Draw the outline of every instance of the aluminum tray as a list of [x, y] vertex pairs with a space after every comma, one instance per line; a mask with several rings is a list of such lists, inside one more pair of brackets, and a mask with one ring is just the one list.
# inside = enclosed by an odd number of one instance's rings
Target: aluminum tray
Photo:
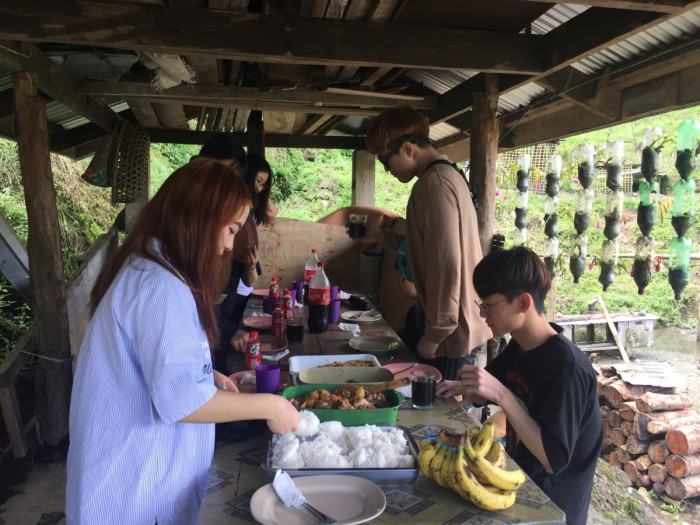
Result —
[[[398, 429], [402, 431], [408, 443], [409, 450], [414, 459], [414, 468], [386, 468], [322, 469], [317, 468], [313, 469], [309, 468], [295, 469], [281, 469], [293, 477], [298, 477], [328, 474], [349, 475], [361, 477], [368, 479], [376, 483], [413, 483], [417, 478], [419, 473], [418, 466], [418, 447], [414, 439], [406, 427], [400, 426], [377, 426], [381, 429]], [[267, 451], [261, 465], [268, 478], [273, 478], [277, 469], [271, 466], [272, 440], [272, 435], [270, 434]]]

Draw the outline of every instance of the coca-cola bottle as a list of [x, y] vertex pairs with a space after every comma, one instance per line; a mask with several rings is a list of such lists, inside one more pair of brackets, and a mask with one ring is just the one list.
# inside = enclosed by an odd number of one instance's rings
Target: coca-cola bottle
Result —
[[311, 280], [315, 274], [317, 270], [319, 261], [318, 258], [318, 249], [312, 249], [312, 254], [305, 264], [304, 277], [304, 292], [303, 303], [308, 303], [308, 292], [309, 284]]
[[308, 302], [308, 307], [309, 311], [308, 318], [308, 327], [310, 333], [321, 333], [326, 331], [328, 326], [328, 313], [330, 301], [330, 283], [324, 271], [324, 262], [318, 262], [318, 269], [309, 283]]
[[272, 335], [279, 336], [283, 335], [284, 329], [284, 311], [282, 302], [277, 302], [273, 311], [272, 318], [271, 327], [271, 331]]
[[258, 338], [258, 331], [250, 331], [246, 349], [246, 366], [248, 370], [254, 370], [256, 366], [261, 365], [261, 344]]
[[276, 277], [273, 277], [270, 282], [269, 289], [269, 296], [272, 297], [277, 298], [279, 294], [279, 286], [278, 281]]

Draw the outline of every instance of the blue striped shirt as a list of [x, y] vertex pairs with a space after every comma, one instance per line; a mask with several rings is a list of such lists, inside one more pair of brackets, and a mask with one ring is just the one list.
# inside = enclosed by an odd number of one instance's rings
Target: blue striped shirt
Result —
[[162, 266], [141, 257], [124, 266], [100, 303], [90, 323], [82, 344], [75, 372], [70, 411], [70, 444], [67, 466], [66, 515], [68, 524], [100, 524], [141, 525], [196, 524], [214, 451], [215, 425], [177, 422], [211, 399], [215, 393], [209, 344], [200, 323], [192, 293], [186, 285]]

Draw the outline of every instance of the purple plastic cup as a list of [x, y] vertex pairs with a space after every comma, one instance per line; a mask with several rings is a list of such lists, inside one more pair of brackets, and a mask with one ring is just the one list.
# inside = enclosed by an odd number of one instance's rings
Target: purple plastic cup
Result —
[[331, 285], [330, 290], [330, 299], [333, 300], [338, 298], [339, 285]]
[[301, 303], [303, 302], [304, 294], [304, 281], [294, 281], [293, 283], [296, 290], [296, 292], [297, 302]]
[[271, 297], [262, 297], [263, 305], [263, 312], [267, 314], [272, 314], [274, 310], [276, 299], [277, 298]]
[[256, 390], [260, 393], [276, 393], [279, 388], [280, 374], [280, 366], [276, 364], [264, 364], [258, 365], [255, 369], [256, 375]]
[[295, 308], [296, 306], [296, 300], [297, 292], [295, 288], [291, 288], [290, 293], [294, 306]]
[[338, 324], [340, 316], [341, 299], [331, 299], [328, 312], [328, 320], [329, 324]]

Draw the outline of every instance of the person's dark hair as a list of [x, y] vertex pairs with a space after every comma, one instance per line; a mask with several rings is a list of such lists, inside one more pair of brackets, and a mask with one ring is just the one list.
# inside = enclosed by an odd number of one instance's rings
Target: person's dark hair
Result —
[[551, 275], [548, 269], [536, 253], [525, 247], [519, 246], [506, 250], [496, 250], [491, 252], [480, 261], [474, 270], [473, 281], [476, 292], [482, 299], [496, 293], [503, 294], [510, 302], [521, 293], [529, 293], [533, 298], [536, 310], [540, 314], [544, 314], [544, 301], [551, 286]]
[[[256, 153], [251, 153], [248, 157], [248, 163], [245, 177], [245, 181], [249, 189], [252, 202], [254, 217], [257, 224], [269, 224], [270, 218], [268, 211], [268, 205], [273, 179], [273, 172], [269, 163], [260, 155]], [[255, 184], [256, 177], [259, 172], [268, 173], [268, 179], [266, 184], [260, 193], [256, 193]]]
[[206, 157], [218, 160], [225, 160], [232, 159], [237, 162], [241, 172], [245, 172], [247, 161], [247, 155], [242, 145], [235, 140], [230, 134], [224, 133], [218, 133], [202, 145], [198, 156]]
[[221, 231], [228, 224], [239, 217], [250, 204], [248, 192], [239, 173], [212, 159], [198, 158], [180, 168], [170, 175], [137, 217], [132, 230], [101, 272], [91, 293], [91, 314], [95, 311], [103, 297], [123, 266], [133, 256], [140, 256], [154, 261], [163, 266], [189, 286], [194, 297], [200, 320], [212, 347], [217, 343], [219, 331], [213, 306], [217, 301], [229, 277], [232, 262], [231, 251], [221, 255], [218, 250]]

